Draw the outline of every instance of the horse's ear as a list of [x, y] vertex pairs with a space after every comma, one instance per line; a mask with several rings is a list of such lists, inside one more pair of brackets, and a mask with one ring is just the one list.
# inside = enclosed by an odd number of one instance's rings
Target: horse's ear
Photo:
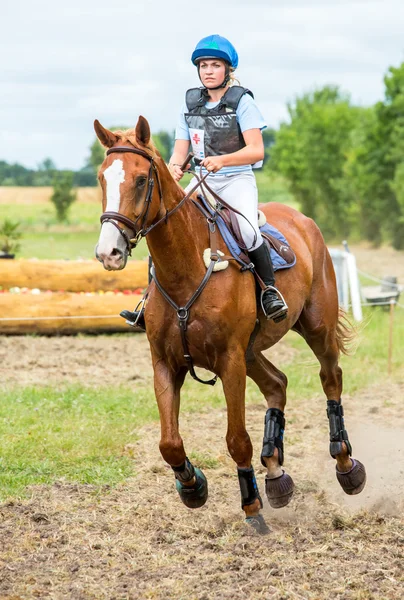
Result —
[[118, 141], [119, 137], [111, 131], [103, 127], [97, 119], [94, 122], [94, 126], [95, 132], [102, 145], [108, 148], [110, 148]]
[[138, 122], [136, 126], [136, 131], [135, 129], [137, 141], [141, 144], [146, 145], [149, 143], [151, 135], [150, 131], [150, 127], [148, 122], [143, 116], [139, 116]]

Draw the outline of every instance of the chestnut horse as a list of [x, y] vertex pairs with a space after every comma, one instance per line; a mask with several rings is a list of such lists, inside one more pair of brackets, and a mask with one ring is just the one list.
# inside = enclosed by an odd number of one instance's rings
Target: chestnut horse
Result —
[[[357, 494], [363, 489], [366, 479], [365, 469], [360, 462], [351, 458], [351, 448], [345, 428], [341, 402], [342, 372], [338, 364], [339, 354], [345, 351], [350, 332], [343, 322], [339, 309], [334, 268], [321, 233], [314, 222], [289, 206], [273, 203], [260, 206], [270, 222], [286, 236], [297, 257], [295, 267], [277, 273], [277, 284], [289, 307], [287, 318], [279, 323], [266, 320], [256, 301], [256, 285], [253, 274], [247, 270], [242, 272], [234, 260], [227, 269], [212, 273], [208, 279], [202, 252], [212, 245], [206, 215], [190, 199], [175, 181], [151, 140], [149, 123], [140, 116], [136, 128], [123, 132], [111, 132], [95, 121], [95, 133], [108, 152], [98, 174], [103, 193], [102, 225], [96, 255], [107, 270], [124, 269], [131, 248], [145, 235], [154, 266], [154, 278], [149, 289], [145, 318], [154, 372], [154, 384], [161, 424], [160, 450], [164, 459], [173, 469], [179, 494], [183, 502], [190, 508], [202, 506], [207, 498], [207, 482], [203, 473], [188, 460], [179, 431], [180, 391], [187, 373], [194, 364], [215, 373], [222, 381], [227, 406], [228, 422], [226, 439], [229, 452], [237, 466], [241, 495], [241, 504], [248, 522], [259, 532], [269, 531], [260, 512], [262, 504], [251, 462], [253, 450], [245, 422], [245, 392], [247, 375], [257, 384], [267, 402], [261, 463], [267, 468], [265, 487], [269, 503], [274, 507], [285, 506], [291, 499], [294, 487], [292, 479], [283, 469], [283, 439], [287, 378], [261, 352], [274, 345], [291, 329], [302, 335], [320, 362], [320, 378], [326, 398], [330, 430], [330, 453], [336, 460], [337, 479], [347, 494]], [[217, 250], [230, 254], [220, 235]]]

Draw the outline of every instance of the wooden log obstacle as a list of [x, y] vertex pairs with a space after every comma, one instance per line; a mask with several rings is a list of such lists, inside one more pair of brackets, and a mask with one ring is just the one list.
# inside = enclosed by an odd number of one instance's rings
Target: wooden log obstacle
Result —
[[38, 288], [42, 290], [79, 292], [110, 291], [143, 288], [147, 286], [148, 275], [147, 273], [148, 265], [147, 261], [129, 261], [125, 269], [120, 271], [106, 271], [98, 261], [36, 260], [21, 260], [0, 260], [0, 286], [4, 289], [9, 289], [14, 287], [27, 288]]
[[130, 331], [129, 327], [119, 315], [120, 311], [125, 308], [133, 309], [140, 300], [142, 291], [147, 286], [148, 274], [148, 263], [144, 261], [131, 261], [123, 271], [115, 272], [105, 271], [101, 265], [95, 261], [74, 261], [2, 260], [0, 266], [0, 334], [68, 334], [82, 332], [104, 333], [109, 332]]

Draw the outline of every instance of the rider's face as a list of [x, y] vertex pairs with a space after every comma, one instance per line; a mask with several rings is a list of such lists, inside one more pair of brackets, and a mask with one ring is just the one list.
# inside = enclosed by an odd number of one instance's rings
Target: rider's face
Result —
[[207, 88], [214, 88], [222, 84], [225, 78], [225, 62], [221, 60], [217, 59], [204, 59], [199, 62], [199, 73], [202, 84]]

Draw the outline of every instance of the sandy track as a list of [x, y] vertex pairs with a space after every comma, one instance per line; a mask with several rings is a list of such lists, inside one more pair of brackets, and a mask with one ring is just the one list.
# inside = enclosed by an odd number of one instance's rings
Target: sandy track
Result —
[[[129, 332], [128, 334], [116, 335], [47, 337], [43, 336], [0, 336], [0, 381], [5, 384], [34, 385], [70, 383], [99, 386], [119, 383], [126, 384], [134, 381], [147, 383], [151, 382], [153, 375], [148, 341], [145, 334]], [[280, 364], [288, 362], [292, 359], [294, 351], [283, 341], [270, 351], [272, 359]]]

